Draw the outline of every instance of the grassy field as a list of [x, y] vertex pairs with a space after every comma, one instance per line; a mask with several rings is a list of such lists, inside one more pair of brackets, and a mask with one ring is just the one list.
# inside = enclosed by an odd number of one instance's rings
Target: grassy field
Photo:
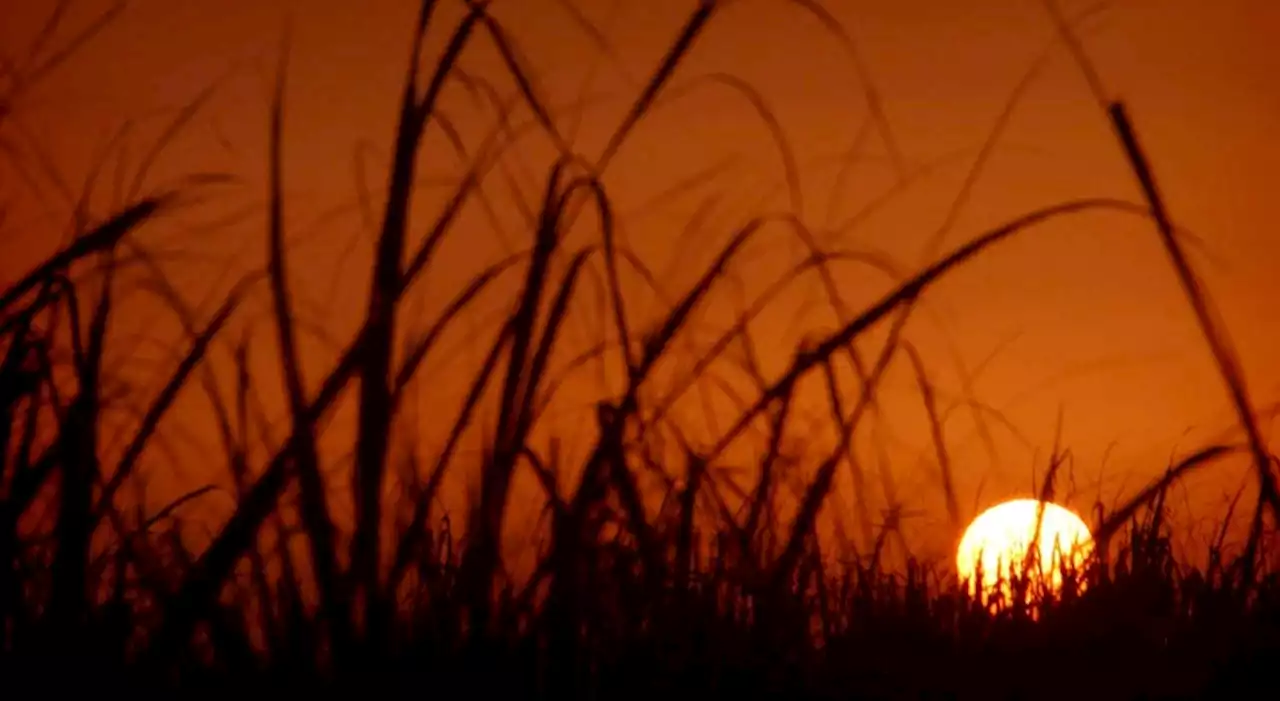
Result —
[[[431, 32], [445, 38], [438, 62], [408, 68], [360, 327], [321, 374], [305, 379], [283, 195], [284, 63], [271, 119], [269, 205], [260, 245], [268, 264], [244, 274], [210, 314], [195, 313], [147, 246], [148, 234], [218, 189], [220, 179], [205, 174], [132, 199], [104, 218], [78, 217], [75, 239], [0, 292], [0, 676], [22, 688], [168, 689], [386, 692], [390, 696], [638, 697], [661, 693], [787, 697], [957, 697], [1118, 698], [1236, 693], [1265, 684], [1280, 641], [1280, 585], [1271, 555], [1280, 494], [1233, 351], [1185, 254], [1123, 103], [1110, 99], [1062, 18], [1062, 38], [1086, 73], [1145, 199], [1054, 202], [982, 233], [904, 278], [883, 297], [853, 309], [835, 293], [830, 268], [843, 254], [823, 248], [801, 223], [763, 214], [740, 228], [655, 323], [639, 324], [619, 279], [645, 267], [618, 240], [602, 175], [721, 7], [712, 0], [697, 5], [600, 155], [572, 154], [497, 22], [477, 3], [456, 26], [441, 26], [428, 0], [412, 38], [415, 58]], [[957, 584], [946, 563], [888, 563], [882, 553], [900, 533], [896, 517], [874, 527], [869, 548], [820, 537], [819, 522], [838, 470], [858, 471], [849, 446], [876, 408], [875, 389], [892, 360], [911, 362], [930, 421], [939, 422], [927, 368], [900, 334], [923, 292], [986, 251], [1042, 222], [1092, 210], [1144, 216], [1164, 247], [1236, 408], [1245, 441], [1199, 448], [1117, 509], [1093, 514], [1100, 555], [1053, 596], [1017, 583], [1015, 603], [992, 607]], [[843, 324], [796, 351], [786, 371], [772, 378], [746, 363], [752, 390], [714, 441], [690, 441], [669, 426], [670, 398], [708, 380], [748, 338], [749, 308], [697, 358], [679, 358], [680, 379], [654, 387], [707, 296], [729, 282], [744, 248], [778, 221], [797, 230], [812, 254], [775, 285], [809, 277], [826, 284]], [[532, 207], [526, 248], [451, 291], [440, 313], [413, 335], [405, 332], [406, 290], [432, 272], [464, 206], [479, 198], [506, 150], [524, 133], [539, 133], [563, 149], [540, 167], [545, 188]], [[436, 115], [437, 100], [471, 41], [495, 41], [518, 93], [490, 103], [498, 119], [439, 212], [410, 215], [426, 130], [451, 128]], [[163, 461], [164, 421], [181, 395], [202, 394], [212, 409], [224, 454], [206, 458], [236, 489], [234, 507], [198, 548], [182, 538], [184, 508], [213, 491], [205, 486], [149, 511], [134, 495], [144, 461]], [[448, 435], [405, 470], [392, 447], [407, 438], [400, 415], [410, 384], [431, 377], [441, 341], [494, 295], [501, 282], [513, 289], [495, 335], [473, 345], [478, 366], [460, 408], [428, 417]], [[1257, 499], [1231, 505], [1253, 516], [1246, 539], [1232, 545], [1224, 527], [1195, 565], [1174, 557], [1165, 497], [1179, 478], [1234, 454], [1247, 456], [1256, 471]], [[566, 333], [589, 276], [605, 281], [599, 343], [574, 355], [570, 367], [609, 367], [617, 386], [599, 396], [589, 452], [570, 463], [541, 419], [561, 378]], [[145, 394], [115, 381], [113, 323], [123, 314], [124, 280], [140, 273], [187, 330], [187, 341], [161, 381]], [[817, 386], [826, 400], [834, 445], [801, 471], [789, 464], [784, 448], [800, 388]], [[528, 567], [515, 568], [503, 544], [517, 478], [537, 486], [542, 517]], [[251, 339], [227, 332], [251, 296], [269, 298], [273, 374], [259, 377], [246, 360]], [[29, 81], [75, 58], [69, 49], [0, 85], [0, 134]], [[255, 408], [281, 379], [288, 420], [284, 435], [269, 437]], [[466, 509], [446, 512], [436, 505], [448, 472], [469, 474], [476, 486]], [[759, 445], [741, 486], [722, 477], [723, 456], [748, 434]], [[341, 405], [353, 412], [344, 458], [333, 453], [325, 428]], [[935, 445], [950, 516], [958, 514], [946, 444]], [[861, 357], [853, 342], [887, 329], [887, 341], [874, 357]], [[599, 240], [571, 248], [564, 233], [587, 219]], [[1056, 447], [1040, 495], [1052, 500], [1061, 451]], [[487, 437], [479, 455], [461, 448], [474, 430]], [[116, 434], [121, 405], [134, 417], [123, 437]], [[231, 364], [212, 362], [214, 348], [231, 349]]]

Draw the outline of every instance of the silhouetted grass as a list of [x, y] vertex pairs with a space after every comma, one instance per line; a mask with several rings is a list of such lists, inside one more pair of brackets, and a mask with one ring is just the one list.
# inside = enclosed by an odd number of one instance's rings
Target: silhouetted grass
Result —
[[[103, 690], [384, 691], [389, 695], [589, 697], [713, 694], [788, 697], [1116, 697], [1229, 692], [1268, 681], [1267, 657], [1280, 647], [1280, 581], [1268, 557], [1262, 507], [1280, 504], [1239, 370], [1182, 249], [1130, 120], [1120, 103], [1104, 104], [1145, 195], [1143, 205], [1102, 198], [1050, 204], [994, 228], [898, 279], [885, 295], [856, 311], [839, 295], [829, 265], [844, 259], [887, 270], [874, 256], [826, 249], [796, 213], [761, 214], [744, 223], [654, 324], [633, 318], [620, 276], [626, 267], [653, 277], [621, 242], [602, 174], [659, 97], [722, 3], [700, 1], [596, 160], [574, 153], [486, 4], [471, 1], [436, 62], [421, 57], [438, 3], [424, 0], [414, 33], [363, 320], [317, 384], [305, 378], [285, 238], [283, 153], [286, 64], [282, 61], [270, 116], [265, 267], [245, 275], [204, 321], [183, 302], [145, 246], [145, 234], [219, 179], [203, 176], [125, 204], [0, 292], [0, 672], [9, 683], [49, 689], [91, 678]], [[1096, 209], [1143, 216], [1155, 222], [1239, 412], [1259, 478], [1259, 504], [1247, 545], [1238, 553], [1226, 546], [1228, 515], [1201, 568], [1174, 559], [1165, 496], [1179, 478], [1242, 448], [1215, 444], [1191, 454], [1115, 511], [1096, 514], [1096, 557], [1056, 593], [1039, 591], [1027, 573], [1013, 582], [1013, 602], [972, 593], [943, 566], [909, 559], [898, 569], [882, 557], [890, 537], [900, 538], [901, 503], [876, 531], [865, 498], [868, 482], [851, 447], [889, 365], [905, 350], [923, 400], [951, 526], [963, 525], [934, 385], [919, 354], [901, 336], [912, 307], [931, 286], [989, 249], [1048, 220]], [[432, 272], [439, 251], [510, 145], [534, 131], [557, 147], [531, 221], [531, 248], [483, 269], [398, 349], [408, 288]], [[123, 497], [181, 391], [203, 391], [212, 406], [236, 506], [203, 548], [192, 549], [181, 537], [182, 507], [211, 493], [203, 486], [149, 514]], [[428, 128], [450, 129], [437, 104], [449, 80], [480, 81], [460, 74], [459, 60], [479, 35], [495, 43], [517, 89], [515, 101], [491, 100], [498, 117], [446, 202], [414, 243], [414, 175]], [[107, 390], [111, 318], [124, 312], [119, 271], [139, 261], [186, 331], [186, 349], [143, 408], [117, 458], [101, 442], [116, 396]], [[474, 347], [478, 365], [455, 414], [437, 404], [430, 417], [448, 436], [431, 459], [414, 452], [397, 502], [384, 503], [404, 394], [429, 369], [440, 340], [509, 277], [515, 286], [496, 334]], [[561, 377], [553, 368], [585, 279], [602, 265], [608, 330], [569, 367], [616, 358], [621, 390], [599, 397], [590, 451], [573, 465], [555, 440], [534, 440]], [[775, 225], [797, 235], [811, 255], [772, 285], [660, 392], [655, 379], [699, 309], [728, 279], [747, 245]], [[746, 326], [785, 286], [816, 274], [841, 323], [801, 348], [776, 379], [761, 372]], [[673, 403], [708, 378], [734, 344], [743, 345], [752, 390], [725, 431], [702, 446], [673, 425]], [[266, 288], [288, 419], [287, 436], [272, 440], [258, 400], [268, 380], [249, 371], [249, 336], [229, 340], [229, 321], [257, 288]], [[797, 471], [783, 449], [803, 381], [820, 379], [836, 441], [809, 471]], [[529, 470], [544, 502], [542, 541], [527, 575], [517, 577], [503, 550], [519, 470]], [[818, 522], [842, 463], [853, 474], [861, 539], [819, 538]], [[345, 399], [357, 410], [349, 464], [324, 454], [320, 440], [326, 421]], [[745, 487], [721, 477], [720, 460], [748, 432], [763, 439]], [[476, 497], [461, 514], [436, 510], [446, 474], [461, 469], [476, 478]], [[231, 346], [233, 399], [224, 400], [210, 348]], [[566, 232], [585, 213], [593, 214], [599, 242], [572, 248]], [[889, 339], [868, 364], [853, 345], [887, 322]], [[815, 2], [795, 2], [840, 37], [860, 67], [855, 44]], [[334, 517], [332, 487], [345, 485], [355, 516], [349, 525]], [[1063, 453], [1057, 444], [1038, 496], [1052, 498]], [[485, 438], [482, 454], [463, 465], [462, 436], [479, 429]], [[0, 129], [27, 84], [16, 81], [0, 99]], [[991, 148], [987, 143], [943, 229], [949, 227]], [[836, 368], [843, 357], [857, 373], [854, 398]], [[779, 131], [764, 100], [742, 85], [761, 116]], [[160, 144], [190, 119], [198, 103], [176, 120]], [[873, 88], [867, 101], [888, 136]], [[801, 478], [789, 505], [784, 489]]]

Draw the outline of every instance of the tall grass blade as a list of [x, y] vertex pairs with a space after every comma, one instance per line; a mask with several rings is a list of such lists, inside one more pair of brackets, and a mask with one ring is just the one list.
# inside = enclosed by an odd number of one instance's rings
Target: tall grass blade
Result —
[[282, 374], [295, 433], [298, 437], [293, 455], [301, 489], [301, 511], [319, 591], [320, 603], [337, 651], [342, 655], [350, 643], [351, 618], [346, 594], [342, 589], [342, 574], [336, 561], [337, 547], [335, 528], [329, 510], [313, 425], [307, 422], [305, 387], [294, 328], [294, 314], [285, 262], [285, 238], [283, 172], [283, 144], [284, 110], [288, 53], [287, 41], [283, 49], [272, 103], [269, 148], [269, 181], [268, 270]]
[[934, 390], [918, 353], [912, 345], [904, 343], [904, 348], [911, 362], [929, 422], [931, 435], [943, 487], [947, 512], [952, 527], [957, 533], [962, 525], [962, 519], [954, 486], [950, 458], [946, 445], [942, 425], [937, 408]]
[[70, 265], [89, 256], [108, 250], [116, 245], [127, 235], [171, 206], [176, 198], [176, 192], [146, 198], [126, 208], [52, 255], [6, 289], [0, 295], [0, 320], [4, 319], [10, 307], [29, 292], [47, 280], [55, 273], [63, 271]]
[[366, 318], [370, 329], [359, 360], [360, 378], [355, 468], [352, 477], [356, 522], [350, 555], [353, 583], [357, 588], [357, 605], [368, 610], [376, 596], [381, 555], [379, 528], [381, 521], [382, 490], [392, 421], [390, 376], [396, 325], [398, 288], [401, 283], [403, 259], [418, 152], [427, 121], [431, 118], [446, 78], [453, 71], [484, 10], [474, 4], [454, 32], [421, 99], [417, 95], [417, 60], [432, 3], [424, 3], [422, 20], [414, 37], [414, 65], [408, 72], [394, 144], [394, 153], [381, 231], [377, 242]]

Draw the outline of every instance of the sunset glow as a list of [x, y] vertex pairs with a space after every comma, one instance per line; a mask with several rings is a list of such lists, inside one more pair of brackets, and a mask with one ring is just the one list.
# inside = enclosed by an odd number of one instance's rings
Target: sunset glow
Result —
[[1280, 238], [1274, 235], [1280, 179], [1280, 0], [858, 0], [0, 0], [0, 698], [105, 695], [179, 699], [212, 688], [236, 697], [457, 696], [516, 699], [777, 698], [1229, 698], [1274, 688], [1280, 649], [1280, 487], [1273, 470], [1280, 431]]
[[981, 591], [988, 596], [999, 592], [1009, 602], [1012, 596], [1008, 584], [1011, 574], [1019, 577], [1030, 546], [1034, 538], [1042, 567], [1038, 568], [1040, 579], [1032, 585], [1047, 585], [1050, 591], [1058, 592], [1062, 585], [1062, 564], [1064, 556], [1073, 569], [1082, 566], [1092, 549], [1092, 538], [1088, 527], [1082, 519], [1070, 510], [1052, 503], [1044, 503], [1038, 540], [1036, 536], [1037, 521], [1040, 517], [1040, 501], [1033, 499], [1019, 499], [1002, 503], [985, 510], [967, 528], [957, 550], [956, 560], [958, 576], [972, 589], [980, 570], [981, 574]]

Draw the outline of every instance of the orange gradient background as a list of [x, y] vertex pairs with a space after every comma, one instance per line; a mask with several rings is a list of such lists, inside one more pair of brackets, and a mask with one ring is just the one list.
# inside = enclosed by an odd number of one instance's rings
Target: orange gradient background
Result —
[[[60, 244], [71, 206], [35, 155], [38, 149], [74, 193], [121, 125], [131, 123], [123, 152], [132, 168], [181, 108], [212, 88], [202, 109], [164, 151], [148, 181], [157, 184], [191, 171], [228, 171], [240, 181], [194, 212], [147, 229], [142, 239], [180, 257], [172, 267], [190, 301], [213, 300], [237, 271], [264, 261], [266, 145], [271, 86], [285, 27], [291, 27], [285, 159], [292, 279], [304, 320], [345, 343], [364, 308], [374, 228], [362, 215], [358, 192], [370, 190], [374, 223], [417, 4], [412, 0], [135, 0], [105, 33], [21, 101], [7, 133], [24, 157], [0, 159], [0, 189], [5, 203], [0, 279], [9, 280]], [[963, 410], [946, 424], [962, 511], [968, 518], [1003, 497], [1025, 496], [1046, 465], [1062, 410], [1062, 441], [1075, 458], [1061, 484], [1083, 514], [1099, 493], [1107, 504], [1133, 492], [1176, 458], [1233, 428], [1227, 397], [1151, 224], [1136, 219], [1092, 214], [1053, 222], [992, 251], [931, 290], [906, 334], [928, 365], [944, 405], [963, 389], [957, 363], [973, 376], [973, 395], [1015, 424], [1023, 437], [993, 426], [1000, 450], [993, 462]], [[925, 250], [1015, 85], [1044, 50], [1052, 55], [1018, 104], [980, 181], [943, 244], [943, 251], [1034, 207], [1077, 197], [1111, 196], [1137, 201], [1140, 195], [1107, 123], [1040, 3], [1020, 0], [830, 0], [824, 4], [858, 42], [907, 170], [938, 166], [842, 240], [845, 245], [880, 251], [908, 271], [937, 254]], [[1118, 0], [1079, 28], [1109, 90], [1126, 101], [1176, 221], [1202, 241], [1189, 249], [1236, 346], [1258, 408], [1280, 399], [1280, 275], [1275, 218], [1280, 159], [1279, 4], [1267, 0]], [[789, 206], [779, 150], [747, 100], [722, 85], [704, 83], [652, 112], [604, 177], [627, 240], [675, 295], [690, 285], [735, 227], [753, 214]], [[861, 85], [840, 43], [809, 14], [781, 0], [743, 0], [716, 17], [677, 74], [670, 96], [702, 74], [729, 73], [753, 85], [782, 125], [799, 166], [804, 219], [816, 228], [848, 218], [894, 183], [892, 151], [874, 131], [850, 177], [839, 178], [840, 160], [869, 118]], [[555, 0], [504, 0], [492, 6], [581, 152], [596, 155], [695, 3], [690, 0], [576, 2], [609, 41], [605, 52]], [[900, 362], [885, 383], [884, 464], [921, 533], [938, 533], [936, 555], [949, 558], [951, 542], [927, 428], [909, 363]], [[481, 267], [530, 241], [509, 192], [497, 192], [502, 232], [480, 210], [469, 211], [405, 314], [410, 328]], [[766, 368], [778, 373], [803, 337], [833, 327], [836, 320], [812, 284], [774, 306], [753, 328]], [[190, 392], [171, 429], [184, 458], [172, 464], [155, 454], [149, 479], [153, 496], [223, 477], [197, 459], [215, 446], [198, 393]], [[164, 375], [180, 331], [155, 303], [141, 300], [119, 324], [150, 335], [118, 366], [145, 387]], [[432, 407], [454, 412], [466, 376], [467, 338], [456, 336], [408, 412], [424, 445], [439, 435]], [[762, 288], [799, 249], [785, 234], [772, 233], [753, 245], [735, 280], [745, 294]], [[1188, 483], [1184, 524], [1215, 515], [1247, 473], [1228, 464]], [[434, 128], [421, 164], [426, 183], [415, 205], [419, 232], [447, 192], [428, 181], [460, 173], [460, 162]], [[270, 411], [282, 417], [263, 293], [246, 308], [239, 332], [263, 337], [253, 359]], [[6, 2], [0, 12], [0, 43], [7, 57], [20, 57], [54, 2]], [[530, 205], [541, 195], [551, 151], [535, 141], [512, 163]], [[841, 267], [841, 290], [856, 309], [884, 292], [889, 280], [863, 267]], [[442, 105], [472, 144], [488, 126], [488, 113], [455, 88]], [[478, 38], [462, 66], [510, 91], [490, 41]], [[587, 381], [553, 415], [573, 450], [573, 428], [591, 416]], [[727, 286], [698, 317], [698, 323], [723, 329], [739, 304]], [[334, 346], [307, 334], [305, 358], [312, 383], [333, 360]], [[444, 2], [428, 56], [436, 56], [462, 3]], [[599, 315], [588, 303], [568, 335], [581, 349]], [[106, 3], [74, 2], [67, 28], [85, 25]], [[684, 234], [684, 225], [713, 193], [718, 199], [701, 229]], [[662, 309], [635, 287], [634, 313], [642, 323]], [[487, 345], [493, 315], [474, 321]], [[587, 108], [575, 130], [572, 108], [585, 95]], [[729, 404], [707, 410], [723, 424], [730, 418]], [[572, 239], [582, 244], [595, 235], [584, 226]], [[110, 186], [95, 211], [108, 211]], [[859, 449], [879, 455], [869, 436]], [[1062, 3], [1071, 14], [1087, 3]]]

